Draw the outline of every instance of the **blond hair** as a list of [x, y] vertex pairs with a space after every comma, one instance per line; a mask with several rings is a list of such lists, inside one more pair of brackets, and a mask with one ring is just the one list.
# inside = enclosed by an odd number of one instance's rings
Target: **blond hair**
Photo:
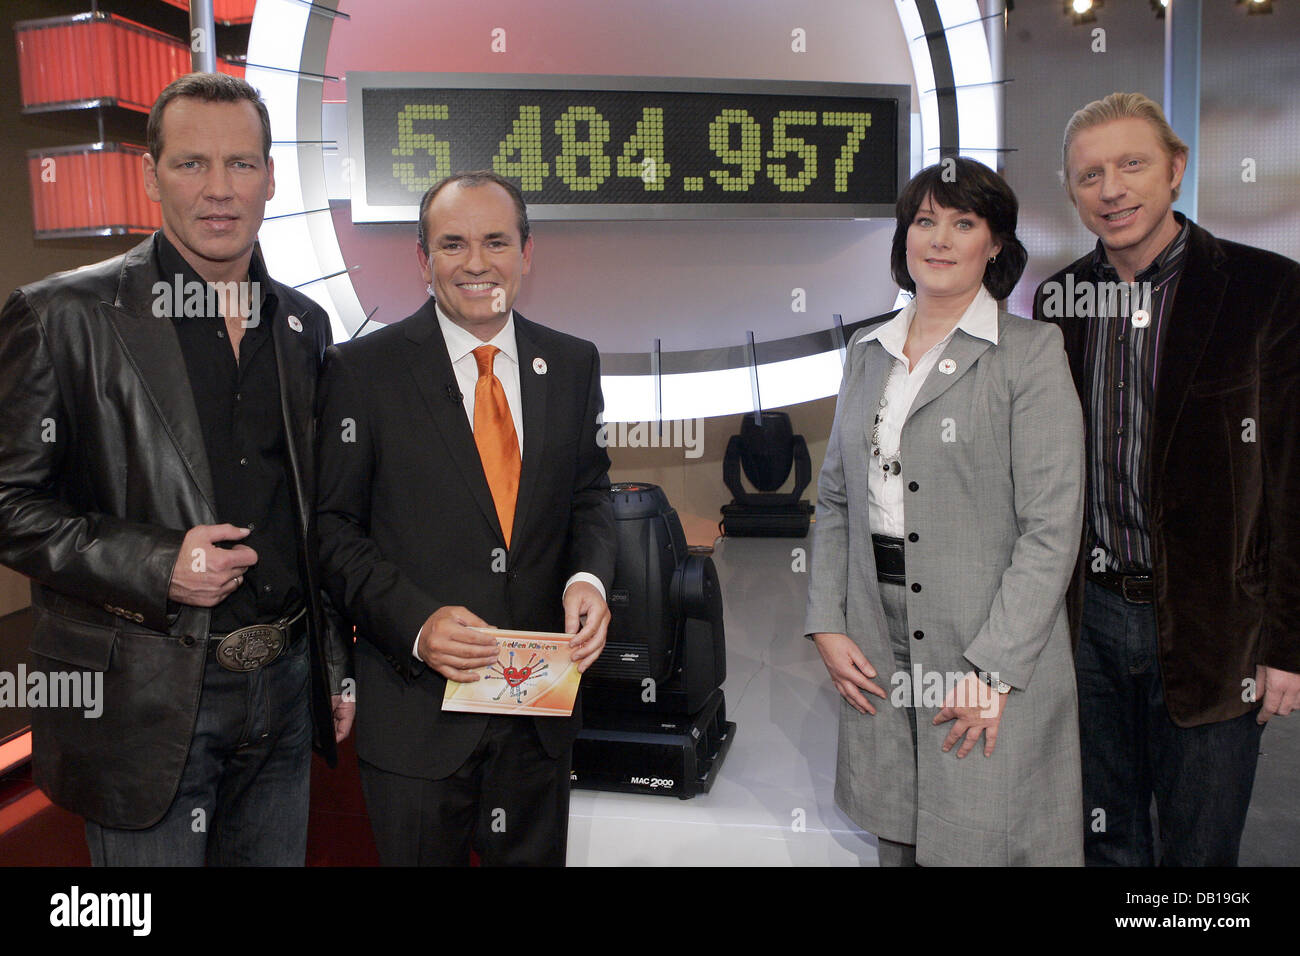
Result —
[[[1071, 144], [1077, 134], [1092, 127], [1117, 120], [1128, 118], [1142, 119], [1150, 123], [1171, 163], [1176, 156], [1188, 157], [1189, 147], [1174, 131], [1167, 121], [1160, 105], [1143, 94], [1115, 92], [1105, 97], [1091, 102], [1074, 113], [1066, 125], [1063, 143], [1061, 177], [1067, 191], [1073, 199], [1068, 170], [1068, 157]], [[1179, 197], [1180, 187], [1175, 187], [1171, 196], [1175, 200]]]

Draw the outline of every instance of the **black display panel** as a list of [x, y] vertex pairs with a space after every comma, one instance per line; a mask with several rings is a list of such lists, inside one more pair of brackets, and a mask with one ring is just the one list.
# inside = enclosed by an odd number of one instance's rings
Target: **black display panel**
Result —
[[[906, 159], [907, 88], [832, 84], [742, 84], [735, 81], [671, 81], [676, 86], [711, 83], [730, 88], [708, 93], [682, 89], [504, 88], [408, 82], [412, 75], [349, 74], [349, 123], [354, 163], [359, 154], [363, 168], [361, 197], [353, 181], [354, 221], [409, 220], [424, 189], [454, 170], [492, 169], [518, 183], [535, 218], [859, 218], [891, 214]], [[634, 78], [456, 77], [455, 81], [617, 81], [625, 84]]]

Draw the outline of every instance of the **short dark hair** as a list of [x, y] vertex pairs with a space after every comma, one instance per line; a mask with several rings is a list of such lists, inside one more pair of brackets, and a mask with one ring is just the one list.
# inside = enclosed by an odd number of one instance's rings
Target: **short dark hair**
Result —
[[162, 132], [163, 111], [171, 101], [179, 97], [190, 97], [204, 102], [233, 103], [246, 100], [255, 106], [261, 123], [263, 158], [269, 159], [272, 141], [268, 109], [257, 90], [240, 78], [225, 74], [195, 72], [178, 77], [164, 88], [151, 108], [147, 126], [147, 149], [157, 163], [163, 150]]
[[505, 189], [509, 194], [515, 206], [521, 244], [527, 241], [531, 233], [526, 203], [519, 188], [509, 180], [491, 170], [458, 171], [444, 178], [432, 186], [424, 193], [419, 206], [418, 231], [418, 240], [422, 251], [428, 255], [428, 239], [425, 229], [425, 220], [428, 207], [443, 188], [452, 184], [460, 184], [461, 188], [474, 188], [489, 183], [494, 183]]
[[1027, 251], [1015, 234], [1018, 217], [1018, 200], [1003, 178], [984, 164], [964, 157], [952, 157], [922, 170], [905, 186], [896, 204], [896, 224], [891, 253], [891, 273], [896, 283], [907, 292], [915, 293], [916, 285], [907, 268], [906, 245], [907, 233], [920, 207], [927, 197], [940, 206], [977, 215], [984, 219], [1001, 248], [994, 261], [986, 265], [982, 284], [995, 299], [1004, 300], [1017, 285], [1027, 262]]

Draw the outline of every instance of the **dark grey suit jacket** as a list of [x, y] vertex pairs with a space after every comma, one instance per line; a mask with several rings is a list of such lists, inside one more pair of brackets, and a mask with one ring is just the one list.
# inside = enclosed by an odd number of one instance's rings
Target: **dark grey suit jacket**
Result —
[[[357, 626], [357, 747], [360, 758], [387, 771], [427, 779], [441, 779], [465, 762], [486, 726], [486, 715], [441, 711], [445, 679], [412, 655], [422, 623], [442, 605], [463, 605], [496, 627], [563, 632], [562, 588], [571, 574], [587, 570], [611, 586], [616, 549], [606, 450], [597, 443], [597, 418], [603, 408], [597, 350], [592, 344], [516, 316], [524, 440], [517, 505], [508, 552], [431, 298], [420, 310], [400, 322], [329, 351], [321, 389], [318, 515], [324, 580], [336, 605]], [[580, 703], [571, 718], [535, 718], [539, 736], [551, 756], [571, 745], [580, 725]]]

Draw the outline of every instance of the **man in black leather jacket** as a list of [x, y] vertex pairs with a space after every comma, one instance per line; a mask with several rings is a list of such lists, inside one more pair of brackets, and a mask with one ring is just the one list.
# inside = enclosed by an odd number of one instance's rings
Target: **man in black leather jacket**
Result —
[[100, 715], [52, 698], [32, 710], [35, 779], [54, 802], [86, 817], [91, 859], [98, 865], [303, 864], [305, 852], [312, 736], [330, 764], [351, 723], [350, 649], [316, 582], [312, 404], [321, 356], [331, 340], [329, 318], [315, 302], [268, 277], [255, 242], [274, 183], [268, 112], [253, 87], [229, 76], [191, 73], [164, 89], [151, 113], [144, 169], [148, 196], [161, 204], [163, 229], [123, 256], [37, 282], [13, 292], [0, 315], [0, 562], [32, 578], [32, 668], [53, 680], [70, 673], [102, 686]]

